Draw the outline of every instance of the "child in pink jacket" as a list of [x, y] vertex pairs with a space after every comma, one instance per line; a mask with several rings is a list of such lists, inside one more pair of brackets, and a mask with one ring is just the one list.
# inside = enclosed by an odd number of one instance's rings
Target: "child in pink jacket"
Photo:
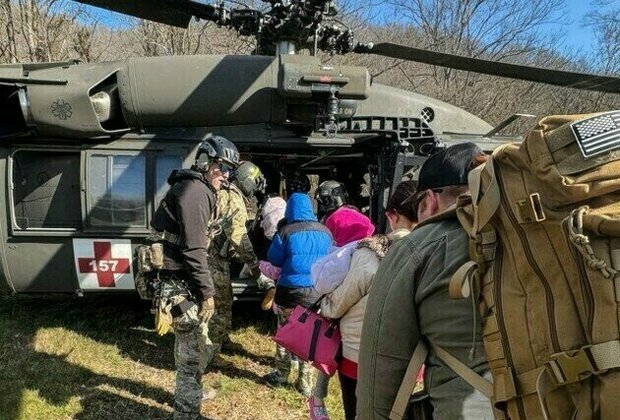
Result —
[[[330, 231], [334, 239], [335, 245], [329, 254], [317, 261], [311, 269], [311, 275], [315, 289], [322, 295], [328, 295], [342, 283], [350, 269], [351, 258], [357, 246], [359, 241], [374, 234], [375, 228], [369, 218], [353, 208], [341, 207], [329, 216], [325, 221], [325, 225]], [[323, 400], [327, 395], [327, 391], [329, 379], [326, 375], [319, 373], [312, 395], [308, 401], [311, 420], [325, 420], [329, 418]]]

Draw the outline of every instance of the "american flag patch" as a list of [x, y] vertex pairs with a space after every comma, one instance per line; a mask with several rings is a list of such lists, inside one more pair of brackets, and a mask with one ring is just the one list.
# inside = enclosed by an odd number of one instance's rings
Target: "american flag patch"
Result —
[[620, 111], [614, 111], [608, 113], [577, 121], [571, 124], [571, 128], [583, 155], [587, 158], [596, 155], [612, 150], [620, 147]]

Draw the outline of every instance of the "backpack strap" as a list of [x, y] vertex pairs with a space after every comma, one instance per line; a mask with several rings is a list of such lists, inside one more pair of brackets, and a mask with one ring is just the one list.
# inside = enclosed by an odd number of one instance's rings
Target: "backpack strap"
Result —
[[426, 345], [421, 339], [417, 345], [410, 360], [402, 382], [400, 386], [391, 410], [389, 417], [390, 420], [399, 420], [403, 419], [409, 403], [410, 398], [413, 393], [416, 383], [417, 374], [427, 358], [428, 350]]
[[430, 343], [431, 347], [438, 357], [451, 369], [459, 376], [469, 384], [484, 395], [491, 400], [493, 395], [493, 387], [492, 383], [488, 381], [443, 348], [431, 342]]
[[547, 365], [556, 383], [560, 386], [582, 381], [586, 377], [592, 375], [599, 375], [611, 369], [620, 369], [620, 340], [613, 340], [606, 342], [584, 346], [577, 350], [566, 351], [554, 354], [550, 358]]
[[[500, 189], [496, 178], [492, 157], [486, 163], [475, 168], [469, 173], [468, 178], [470, 196], [461, 196], [457, 202], [457, 217], [470, 238], [470, 257], [477, 265], [477, 270], [480, 276], [486, 271], [487, 264], [494, 260], [497, 247], [497, 234], [494, 227], [488, 223], [497, 211], [500, 203]], [[490, 177], [490, 182], [483, 193], [480, 179], [484, 170]], [[459, 273], [461, 277], [465, 272]]]
[[593, 375], [600, 375], [611, 369], [620, 369], [620, 340], [613, 340], [607, 342], [585, 346], [577, 350], [565, 351], [552, 355], [545, 369], [541, 371], [537, 379], [536, 388], [543, 415], [546, 420], [550, 419], [546, 398], [550, 393], [561, 387], [583, 381]]
[[430, 343], [431, 347], [437, 356], [451, 369], [460, 377], [490, 400], [493, 407], [493, 412], [495, 420], [506, 420], [505, 413], [497, 409], [494, 405], [494, 384], [483, 377], [443, 348], [431, 342]]
[[[449, 296], [453, 299], [462, 299], [467, 298], [479, 291], [479, 276], [476, 276], [478, 266], [476, 262], [472, 261], [468, 261], [459, 268], [453, 275], [449, 284]], [[478, 284], [472, 284], [475, 280]]]
[[[474, 215], [474, 222], [469, 237], [473, 237], [481, 231], [483, 227], [487, 225], [498, 208], [500, 203], [500, 188], [495, 173], [494, 165], [492, 156], [486, 163], [475, 168], [469, 173], [468, 178], [469, 187], [472, 199], [472, 204], [475, 210]], [[481, 196], [481, 177], [484, 170], [490, 177], [490, 183]]]
[[[402, 382], [400, 386], [389, 417], [390, 420], [399, 420], [403, 419], [411, 396], [415, 387], [417, 374], [427, 358], [428, 352], [428, 348], [424, 342], [420, 340], [410, 360]], [[493, 384], [481, 376], [447, 351], [441, 347], [429, 341], [430, 346], [439, 358], [441, 360], [460, 377], [481, 393], [491, 400], [493, 395]]]

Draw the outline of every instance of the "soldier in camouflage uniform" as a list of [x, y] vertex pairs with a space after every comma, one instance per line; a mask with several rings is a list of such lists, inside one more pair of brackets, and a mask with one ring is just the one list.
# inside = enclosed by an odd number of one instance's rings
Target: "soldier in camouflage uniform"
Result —
[[156, 300], [159, 312], [171, 317], [175, 336], [176, 385], [174, 407], [174, 419], [180, 420], [201, 419], [200, 408], [203, 397], [215, 397], [215, 391], [211, 389], [203, 393], [202, 376], [213, 353], [213, 347], [209, 337], [210, 321], [214, 311], [215, 290], [207, 257], [209, 232], [217, 222], [217, 192], [238, 164], [239, 154], [234, 144], [227, 139], [219, 136], [211, 136], [200, 145], [192, 170], [175, 170], [169, 178], [170, 188], [155, 213], [151, 225], [154, 231], [149, 239], [163, 243], [163, 269], [157, 273], [158, 289]]
[[258, 167], [249, 161], [241, 163], [239, 167], [235, 172], [228, 187], [220, 190], [217, 195], [218, 205], [218, 210], [222, 219], [222, 233], [215, 238], [209, 253], [209, 264], [216, 292], [215, 303], [216, 313], [210, 324], [210, 337], [216, 353], [227, 340], [232, 326], [232, 310], [233, 294], [230, 273], [230, 258], [235, 258], [246, 264], [251, 278], [256, 279], [260, 276], [258, 261], [248, 235], [247, 227], [250, 199], [257, 193], [264, 192], [265, 184], [265, 179]]

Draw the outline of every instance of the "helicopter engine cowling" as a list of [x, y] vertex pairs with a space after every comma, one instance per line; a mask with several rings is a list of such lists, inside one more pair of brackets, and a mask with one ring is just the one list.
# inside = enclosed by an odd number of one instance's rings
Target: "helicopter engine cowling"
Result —
[[[28, 109], [24, 112], [29, 126], [36, 130], [39, 135], [84, 138], [120, 135], [127, 131], [152, 127], [206, 127], [266, 123], [285, 124], [287, 120], [287, 99], [304, 99], [312, 110], [331, 90], [341, 99], [366, 99], [370, 85], [370, 76], [365, 68], [349, 66], [324, 66], [317, 57], [301, 56], [175, 56], [161, 57], [133, 58], [122, 62], [68, 65], [31, 71], [27, 77], [35, 82], [27, 86]], [[312, 112], [306, 121], [300, 121], [311, 128], [316, 124]]]
[[[485, 133], [491, 128], [488, 124], [463, 110], [443, 102], [414, 93], [375, 84], [371, 86], [371, 77], [365, 67], [323, 65], [317, 57], [294, 55], [290, 56], [187, 56], [132, 58], [124, 61], [95, 64], [50, 63], [33, 67], [22, 66], [21, 76], [15, 67], [0, 66], [0, 78], [19, 80], [12, 89], [18, 89], [20, 101], [14, 104], [24, 116], [26, 127], [41, 138], [73, 138], [82, 140], [121, 136], [130, 131], [145, 131], [159, 127], [234, 127], [262, 124], [267, 127], [290, 127], [303, 136], [315, 131], [334, 132], [339, 129], [338, 121], [355, 116], [359, 118], [419, 118], [426, 108], [436, 110], [435, 121], [428, 120], [436, 134], [442, 131]], [[365, 124], [361, 130], [374, 130], [383, 128]]]

